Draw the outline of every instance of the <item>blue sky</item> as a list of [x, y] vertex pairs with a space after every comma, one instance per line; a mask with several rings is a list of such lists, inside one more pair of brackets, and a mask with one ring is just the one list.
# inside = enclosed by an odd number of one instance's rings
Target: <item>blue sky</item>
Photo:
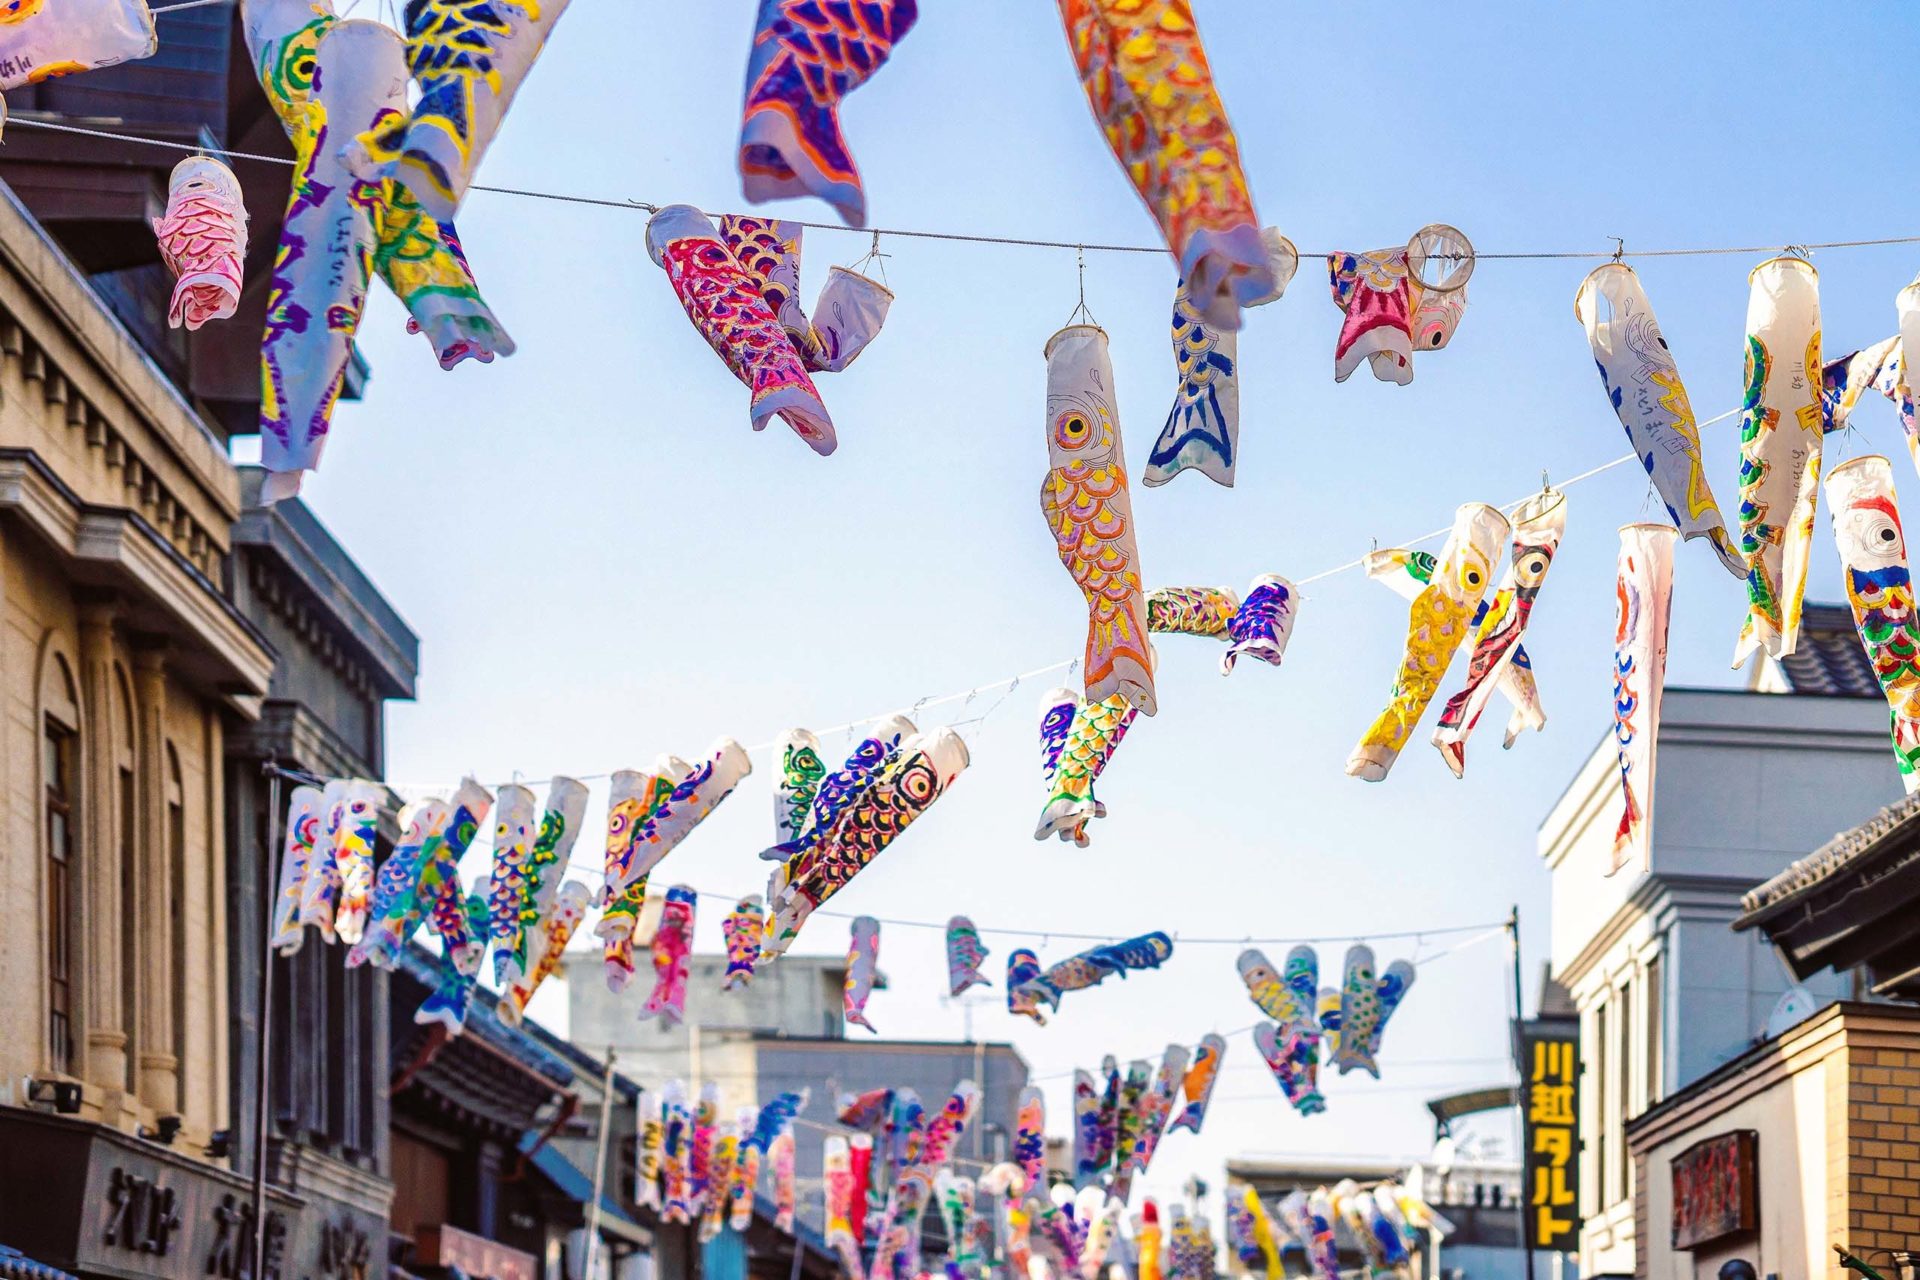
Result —
[[[750, 432], [745, 393], [695, 335], [644, 248], [645, 214], [477, 193], [459, 226], [485, 294], [521, 345], [513, 359], [442, 373], [383, 296], [361, 335], [374, 374], [365, 403], [344, 407], [308, 499], [422, 635], [419, 701], [392, 710], [390, 773], [405, 783], [603, 773], [677, 753], [885, 712], [1074, 655], [1084, 614], [1040, 516], [1045, 343], [1076, 303], [1072, 251], [885, 239], [896, 300], [886, 331], [850, 371], [820, 380], [842, 444], [823, 460], [782, 428]], [[1428, 221], [1460, 226], [1484, 252], [1777, 244], [1911, 233], [1920, 184], [1894, 104], [1909, 101], [1914, 16], [1892, 4], [1853, 5], [1840, 32], [1815, 6], [1485, 3], [1453, 16], [1418, 7], [1196, 2], [1262, 217], [1308, 253], [1397, 245]], [[1495, 710], [1455, 782], [1419, 733], [1387, 783], [1343, 777], [1346, 753], [1383, 702], [1404, 633], [1405, 603], [1353, 572], [1311, 587], [1284, 667], [1218, 676], [1211, 641], [1163, 642], [1158, 717], [1138, 723], [1100, 789], [1111, 811], [1088, 851], [1034, 843], [1037, 682], [930, 715], [967, 719], [974, 766], [937, 807], [833, 906], [926, 921], [965, 911], [986, 929], [997, 996], [1009, 942], [992, 927], [1223, 937], [1359, 934], [1524, 918], [1529, 997], [1543, 950], [1547, 879], [1534, 849], [1537, 822], [1608, 727], [1615, 527], [1658, 514], [1641, 473], [1625, 467], [1571, 490], [1567, 534], [1528, 633], [1550, 724], [1502, 753]], [[1445, 523], [1459, 502], [1507, 502], [1625, 452], [1571, 307], [1587, 263], [1483, 262], [1452, 346], [1420, 357], [1411, 387], [1330, 376], [1338, 316], [1314, 258], [1241, 336], [1242, 460], [1232, 492], [1195, 475], [1147, 492], [1136, 479], [1174, 390], [1166, 326], [1174, 267], [1163, 257], [1088, 255], [1086, 301], [1110, 335], [1148, 584], [1245, 584], [1262, 571], [1302, 578]], [[1093, 126], [1051, 5], [991, 0], [934, 6], [844, 114], [878, 226], [1139, 244], [1156, 233]], [[753, 4], [694, 5], [574, 5], [519, 99], [481, 174], [494, 185], [739, 209], [733, 147]], [[1493, 940], [1433, 963], [1388, 1031], [1382, 1081], [1335, 1080], [1328, 1114], [1305, 1121], [1288, 1110], [1245, 1036], [1233, 1040], [1207, 1133], [1166, 1142], [1147, 1185], [1164, 1193], [1237, 1151], [1418, 1155], [1430, 1144], [1425, 1097], [1504, 1078], [1506, 951]], [[1047, 1030], [976, 1009], [978, 1033], [1013, 1040], [1042, 1077], [1254, 1022], [1229, 946], [1179, 946], [1165, 969], [1071, 996]], [[1738, 403], [1747, 273], [1760, 254], [1637, 262], [1702, 420]], [[755, 778], [661, 868], [661, 879], [736, 894], [764, 887], [770, 760], [758, 754]], [[1702, 543], [1679, 553], [1670, 680], [1726, 686], [1742, 596]], [[1829, 352], [1885, 337], [1920, 254], [1908, 246], [1817, 253]], [[937, 932], [886, 929], [872, 1019], [889, 1036], [958, 1036]], [[1889, 452], [1901, 486], [1917, 491], [1890, 408], [1876, 399], [1828, 453]], [[804, 292], [867, 251], [865, 234], [808, 232]], [[1709, 428], [1705, 453], [1722, 508], [1734, 507], [1738, 424]], [[1836, 599], [1837, 565], [1822, 512], [1809, 599]], [[843, 949], [845, 922], [818, 919], [798, 949]], [[721, 908], [703, 903], [701, 947], [718, 948]], [[1064, 1080], [1052, 1079], [1053, 1129], [1064, 1133]], [[1416, 944], [1378, 943], [1382, 965]]]

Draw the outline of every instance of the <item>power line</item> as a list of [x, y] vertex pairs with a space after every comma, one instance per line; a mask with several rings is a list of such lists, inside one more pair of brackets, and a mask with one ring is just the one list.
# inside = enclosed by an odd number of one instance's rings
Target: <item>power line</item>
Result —
[[[1641, 258], [1739, 255], [1920, 244], [1920, 235], [1766, 245], [1715, 246], [1628, 250], [1623, 246], [1599, 250], [1474, 252], [1475, 261], [1590, 261]], [[1167, 255], [1165, 245], [1117, 244], [1059, 240], [1034, 237], [898, 228], [854, 228], [834, 223], [784, 219], [804, 228], [911, 239], [1121, 254]], [[184, 143], [18, 115], [9, 121], [13, 126], [44, 129], [247, 161], [293, 166], [292, 159]], [[661, 206], [647, 201], [610, 199], [555, 192], [474, 184], [469, 190], [655, 214]], [[158, 13], [228, 2], [223, 0], [190, 0], [152, 11]], [[1331, 257], [1343, 252], [1298, 251], [1302, 258]]]

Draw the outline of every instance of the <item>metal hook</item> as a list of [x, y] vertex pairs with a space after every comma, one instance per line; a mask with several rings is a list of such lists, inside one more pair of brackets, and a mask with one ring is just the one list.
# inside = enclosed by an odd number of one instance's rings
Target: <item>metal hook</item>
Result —
[[1616, 241], [1616, 248], [1612, 256], [1612, 261], [1617, 264], [1622, 261], [1624, 254], [1624, 239], [1618, 236], [1608, 236]]
[[1810, 261], [1810, 252], [1806, 246], [1790, 244], [1783, 247], [1783, 252], [1787, 255], [1799, 258], [1804, 261]]
[[1086, 304], [1085, 293], [1085, 268], [1084, 245], [1076, 245], [1076, 264], [1078, 280], [1078, 299], [1076, 307], [1069, 317], [1068, 325], [1079, 323], [1080, 318], [1084, 317], [1086, 324], [1097, 326], [1097, 321]]
[[1550, 481], [1548, 469], [1543, 468], [1541, 472], [1541, 488], [1544, 493], [1550, 493], [1554, 492]]

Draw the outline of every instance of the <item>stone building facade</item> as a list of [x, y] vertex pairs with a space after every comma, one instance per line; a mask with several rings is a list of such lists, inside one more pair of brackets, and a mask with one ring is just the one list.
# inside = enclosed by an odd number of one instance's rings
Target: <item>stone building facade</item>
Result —
[[223, 592], [242, 489], [220, 440], [93, 295], [86, 280], [11, 194], [0, 190], [0, 688], [6, 702], [0, 768], [5, 784], [0, 953], [0, 1100], [23, 1106], [30, 1090], [77, 1084], [76, 1114], [126, 1132], [172, 1133], [184, 1148], [204, 1148], [229, 1120], [224, 754], [227, 725], [255, 717], [275, 659], [269, 642]]

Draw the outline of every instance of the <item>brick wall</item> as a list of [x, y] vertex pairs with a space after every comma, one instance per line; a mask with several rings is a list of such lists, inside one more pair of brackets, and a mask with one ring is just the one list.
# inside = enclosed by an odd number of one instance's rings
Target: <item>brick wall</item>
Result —
[[1844, 1086], [1847, 1142], [1842, 1153], [1837, 1142], [1829, 1146], [1832, 1196], [1830, 1223], [1846, 1223], [1848, 1248], [1865, 1258], [1871, 1249], [1920, 1249], [1920, 1049], [1849, 1047], [1844, 1081], [1834, 1072], [1832, 1091]]

